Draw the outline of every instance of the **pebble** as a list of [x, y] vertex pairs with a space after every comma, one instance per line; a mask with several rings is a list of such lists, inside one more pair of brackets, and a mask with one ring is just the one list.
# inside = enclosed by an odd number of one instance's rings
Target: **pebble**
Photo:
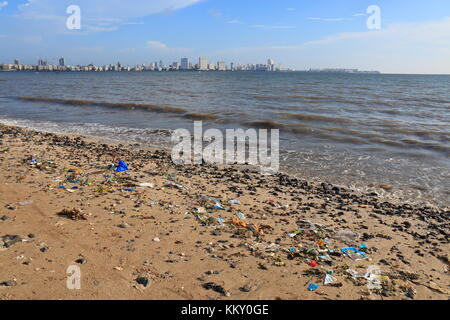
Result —
[[239, 289], [243, 292], [247, 292], [247, 293], [251, 291], [252, 289], [250, 286], [246, 285], [242, 287]]
[[130, 228], [131, 226], [127, 223], [121, 223], [123, 224], [119, 224], [118, 227], [120, 228], [127, 229], [125, 228]]
[[74, 261], [77, 263], [80, 264], [86, 264], [87, 262], [88, 261], [84, 258], [81, 258]]
[[13, 280], [8, 280], [3, 282], [0, 284], [3, 286], [13, 287], [11, 286], [15, 286], [18, 284]]
[[160, 239], [157, 237], [156, 237], [152, 239], [154, 240], [152, 241], [156, 242], [160, 242]]
[[149, 279], [146, 277], [138, 277], [136, 280], [137, 283], [143, 285], [145, 287], [147, 287], [149, 283]]

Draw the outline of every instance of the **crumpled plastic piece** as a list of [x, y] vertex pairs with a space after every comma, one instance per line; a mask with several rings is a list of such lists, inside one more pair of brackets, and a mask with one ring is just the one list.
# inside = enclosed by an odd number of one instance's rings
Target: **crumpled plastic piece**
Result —
[[355, 248], [344, 248], [340, 251], [351, 259], [355, 261], [367, 259], [369, 258], [366, 253], [362, 252]]
[[311, 284], [313, 283], [309, 284], [308, 289], [307, 287], [308, 291], [315, 291], [317, 290], [319, 286], [315, 284]]
[[299, 230], [304, 231], [312, 231], [316, 229], [316, 228], [315, 224], [309, 221], [305, 220], [299, 220], [298, 222], [297, 220], [297, 225], [299, 229]]
[[329, 274], [326, 274], [324, 280], [324, 285], [326, 285], [334, 282], [337, 281], [337, 278]]
[[339, 240], [345, 242], [356, 242], [360, 237], [360, 235], [356, 232], [354, 232], [348, 229], [343, 229], [345, 230], [340, 230], [335, 233], [332, 237], [334, 238], [332, 239]]
[[118, 165], [117, 166], [114, 170], [117, 172], [121, 172], [128, 171], [129, 169], [127, 164], [123, 161], [119, 161]]

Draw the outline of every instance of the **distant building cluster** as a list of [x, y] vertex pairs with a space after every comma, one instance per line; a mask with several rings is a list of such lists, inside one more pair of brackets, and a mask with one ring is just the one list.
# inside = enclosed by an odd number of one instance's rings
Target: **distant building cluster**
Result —
[[308, 73], [309, 72], [318, 73], [355, 73], [374, 74], [378, 74], [381, 72], [377, 71], [361, 71], [357, 69], [349, 69], [329, 68], [327, 69], [309, 69]]
[[95, 71], [99, 72], [108, 71], [253, 71], [266, 72], [285, 71], [282, 65], [276, 66], [274, 60], [268, 59], [267, 64], [246, 64], [244, 65], [231, 63], [229, 66], [224, 61], [220, 61], [214, 64], [208, 62], [208, 58], [200, 57], [197, 63], [193, 63], [188, 58], [184, 57], [178, 62], [174, 62], [170, 65], [166, 65], [161, 61], [148, 64], [147, 65], [125, 66], [120, 63], [102, 66], [98, 66], [91, 64], [83, 66], [78, 65], [74, 66], [66, 65], [65, 58], [60, 58], [57, 64], [53, 64], [43, 59], [39, 59], [37, 65], [31, 65], [21, 64], [19, 60], [15, 60], [13, 64], [0, 64], [0, 71]]

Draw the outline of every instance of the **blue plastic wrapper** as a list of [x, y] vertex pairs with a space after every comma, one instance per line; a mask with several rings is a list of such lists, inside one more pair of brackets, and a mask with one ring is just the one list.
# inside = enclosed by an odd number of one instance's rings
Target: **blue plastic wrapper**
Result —
[[313, 283], [309, 284], [308, 289], [309, 291], [313, 291], [317, 290], [319, 286], [315, 284], [311, 284]]
[[116, 172], [121, 172], [129, 170], [128, 165], [123, 161], [119, 161], [118, 165], [115, 169]]

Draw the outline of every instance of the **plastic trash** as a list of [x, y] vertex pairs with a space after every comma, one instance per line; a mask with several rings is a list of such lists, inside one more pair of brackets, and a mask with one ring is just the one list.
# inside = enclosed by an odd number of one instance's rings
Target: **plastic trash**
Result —
[[141, 187], [145, 187], [154, 188], [155, 185], [153, 183], [149, 183], [145, 182], [143, 183], [139, 183], [138, 186]]
[[228, 201], [229, 204], [234, 205], [239, 205], [240, 203], [240, 201], [235, 199], [232, 199]]
[[352, 230], [347, 229], [343, 229], [336, 232], [335, 233], [332, 237], [333, 237], [333, 239], [342, 241], [343, 242], [356, 242], [360, 237], [359, 233], [351, 231]]
[[308, 289], [307, 287], [308, 291], [315, 291], [317, 290], [319, 286], [315, 284], [311, 284], [313, 283], [309, 284]]
[[123, 161], [119, 161], [118, 165], [117, 166], [114, 170], [117, 172], [121, 172], [128, 171], [129, 169], [127, 164]]
[[361, 260], [368, 259], [368, 258], [367, 254], [355, 248], [345, 248], [341, 249], [341, 251], [343, 254], [347, 256], [351, 259], [355, 261]]
[[331, 257], [327, 254], [323, 255], [321, 255], [318, 257], [322, 260], [327, 261], [332, 261]]
[[226, 210], [221, 204], [220, 202], [216, 202], [214, 206], [215, 209], [222, 210]]
[[164, 185], [167, 187], [170, 187], [177, 188], [181, 190], [187, 190], [187, 188], [179, 184], [172, 182], [174, 181], [170, 181]]
[[28, 201], [19, 202], [20, 207], [21, 206], [25, 206], [33, 203], [35, 201], [31, 200], [26, 200]]
[[316, 228], [315, 224], [309, 221], [305, 220], [299, 220], [298, 222], [297, 220], [297, 225], [301, 231], [312, 231], [316, 229]]
[[318, 265], [317, 261], [313, 260], [311, 260], [309, 264], [311, 267], [316, 267]]
[[241, 212], [239, 212], [235, 215], [241, 220], [245, 220], [246, 218], [246, 216]]
[[356, 279], [357, 278], [364, 278], [366, 274], [360, 273], [352, 269], [347, 269], [346, 272], [352, 276], [352, 277]]
[[197, 208], [197, 213], [204, 214], [208, 213], [207, 212], [207, 211], [204, 207], [201, 207]]
[[324, 280], [324, 285], [327, 285], [332, 283], [338, 280], [337, 279], [337, 278], [329, 274], [326, 274]]

